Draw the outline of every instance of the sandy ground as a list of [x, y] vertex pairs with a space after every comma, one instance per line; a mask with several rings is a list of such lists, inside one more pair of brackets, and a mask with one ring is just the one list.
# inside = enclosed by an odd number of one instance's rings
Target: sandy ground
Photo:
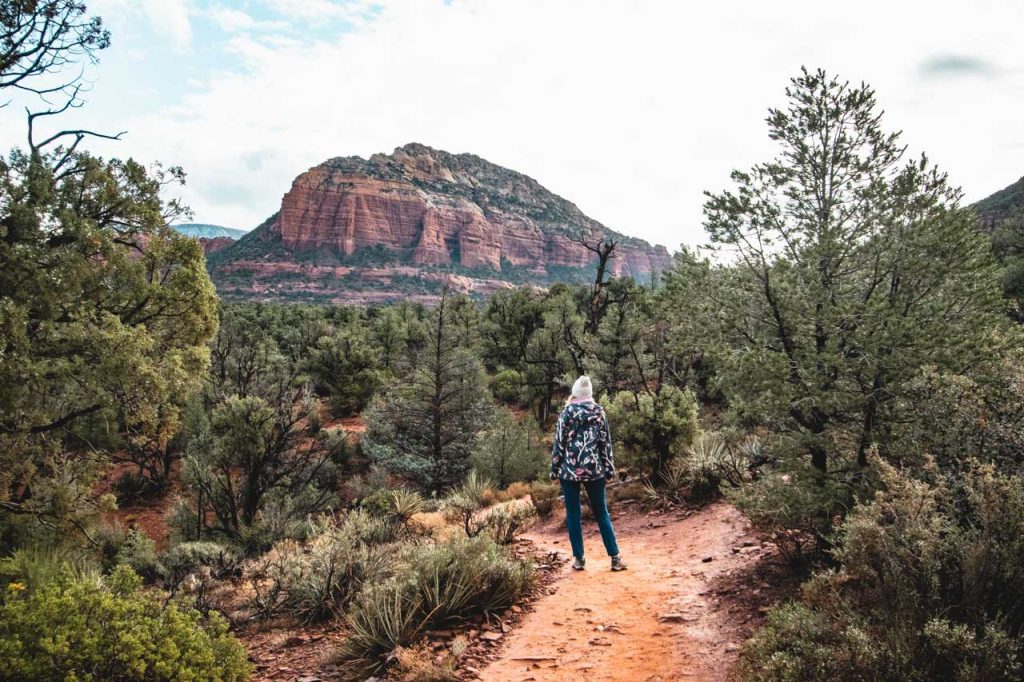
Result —
[[[498, 659], [480, 671], [479, 678], [491, 682], [549, 681], [573, 679], [658, 682], [673, 680], [726, 680], [746, 633], [727, 610], [719, 608], [709, 586], [715, 579], [753, 564], [764, 549], [743, 518], [731, 505], [717, 503], [688, 516], [625, 514], [616, 520], [617, 541], [630, 570], [612, 573], [594, 522], [584, 522], [588, 563], [586, 571], [576, 572], [566, 565], [552, 593], [538, 600], [520, 625], [507, 636]], [[540, 548], [570, 554], [568, 539], [556, 518], [527, 535]]]

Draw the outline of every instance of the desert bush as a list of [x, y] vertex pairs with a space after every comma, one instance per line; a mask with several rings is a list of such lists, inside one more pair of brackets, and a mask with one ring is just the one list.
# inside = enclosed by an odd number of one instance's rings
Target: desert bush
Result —
[[533, 418], [527, 417], [521, 424], [510, 410], [501, 407], [496, 413], [489, 426], [478, 435], [470, 460], [472, 467], [480, 475], [493, 481], [495, 485], [504, 488], [514, 482], [535, 480], [545, 473], [548, 462], [548, 454], [542, 443], [540, 430]]
[[389, 655], [399, 647], [406, 647], [414, 643], [422, 631], [421, 606], [394, 581], [374, 586], [363, 591], [346, 618], [347, 634], [338, 651], [338, 656], [363, 677], [372, 676], [382, 671], [387, 665]]
[[209, 569], [212, 577], [223, 577], [236, 570], [238, 566], [239, 556], [236, 550], [228, 546], [208, 541], [182, 542], [167, 551], [160, 557], [160, 564], [165, 586], [172, 590], [188, 576], [203, 568]]
[[139, 472], [133, 471], [126, 471], [120, 475], [114, 484], [113, 489], [119, 504], [123, 505], [141, 499], [149, 493], [158, 491], [160, 487], [154, 480]]
[[460, 525], [468, 537], [474, 537], [486, 528], [486, 521], [478, 512], [484, 507], [498, 501], [490, 481], [480, 475], [475, 470], [470, 472], [463, 484], [451, 492], [443, 501], [441, 510], [448, 522]]
[[386, 521], [358, 511], [346, 515], [338, 525], [323, 530], [303, 545], [292, 540], [284, 540], [251, 567], [248, 577], [253, 587], [252, 604], [263, 618], [268, 618], [282, 613], [305, 622], [317, 622], [341, 612], [367, 582], [378, 580], [386, 574], [390, 550], [381, 546], [394, 538], [394, 531]]
[[359, 508], [374, 516], [381, 518], [386, 518], [394, 512], [394, 499], [390, 490], [381, 488], [374, 491], [359, 501]]
[[392, 499], [392, 519], [394, 523], [405, 526], [414, 516], [423, 510], [423, 497], [417, 492], [404, 489], [399, 489], [391, 491]]
[[[59, 579], [88, 579], [97, 580], [100, 574], [100, 567], [90, 555], [80, 550], [67, 547], [30, 545], [16, 550], [9, 556], [0, 558], [0, 602], [6, 594], [22, 590], [29, 591], [43, 587], [55, 582]], [[22, 586], [9, 592], [5, 590], [12, 582]]]
[[452, 493], [443, 501], [442, 512], [446, 521], [460, 526], [468, 537], [475, 537], [487, 526], [482, 519], [480, 512], [483, 507], [483, 502], [470, 494], [460, 490]]
[[532, 504], [512, 502], [483, 511], [482, 520], [489, 535], [500, 545], [509, 545], [520, 535], [534, 523], [538, 515]]
[[506, 502], [524, 498], [530, 494], [531, 486], [529, 482], [523, 481], [516, 481], [498, 494], [498, 502]]
[[735, 489], [725, 489], [725, 496], [750, 519], [755, 528], [769, 535], [786, 561], [794, 568], [805, 568], [831, 546], [832, 535], [836, 525], [853, 505], [855, 493], [867, 484], [855, 473], [837, 469], [827, 473], [821, 472], [801, 458], [785, 458], [759, 478]]
[[422, 604], [424, 614], [429, 614], [428, 626], [441, 627], [461, 622], [486, 611], [499, 611], [512, 605], [532, 584], [532, 568], [529, 563], [510, 558], [504, 550], [488, 537], [481, 536], [476, 538], [459, 538], [440, 543], [411, 546], [405, 559], [406, 569], [399, 576], [413, 586], [413, 593]]
[[67, 575], [40, 588], [9, 595], [0, 607], [0, 660], [4, 661], [3, 677], [20, 680], [175, 680], [198, 679], [227, 682], [248, 679], [252, 671], [244, 649], [227, 631], [226, 621], [214, 614], [204, 618], [199, 612], [173, 604], [163, 606], [158, 598], [140, 590], [141, 579], [127, 566], [119, 566], [108, 581], [82, 579]]
[[686, 448], [684, 454], [670, 461], [666, 470], [645, 486], [645, 498], [655, 505], [663, 506], [703, 500], [717, 495], [723, 481], [735, 488], [748, 477], [751, 453], [756, 452], [760, 446], [756, 438], [751, 437], [738, 445], [731, 444], [718, 434], [705, 431], [696, 438], [693, 445]]
[[534, 579], [530, 563], [510, 558], [491, 538], [482, 536], [475, 538], [461, 538], [441, 543], [406, 546], [396, 576], [363, 591], [347, 617], [349, 633], [340, 650], [340, 656], [367, 674], [379, 673], [390, 661], [390, 654], [398, 647], [409, 647], [424, 629], [449, 626], [472, 618], [480, 613], [505, 609], [530, 588]]
[[506, 369], [498, 372], [489, 378], [489, 386], [494, 397], [503, 402], [511, 404], [518, 403], [522, 398], [524, 382], [523, 376], [519, 371], [512, 369]]
[[555, 483], [544, 481], [535, 481], [530, 488], [530, 499], [538, 515], [543, 518], [551, 514], [554, 508], [560, 494], [559, 486]]
[[161, 573], [161, 568], [157, 553], [155, 542], [139, 530], [133, 529], [128, 532], [124, 542], [120, 547], [115, 558], [115, 564], [124, 564], [130, 567], [138, 574], [146, 580], [153, 580]]
[[744, 679], [769, 680], [831, 679], [846, 680], [900, 679], [913, 680], [1012, 680], [1024, 675], [1022, 633], [1024, 626], [1024, 484], [1020, 477], [1000, 474], [989, 466], [972, 466], [964, 475], [946, 476], [933, 471], [934, 482], [915, 479], [877, 460], [881, 489], [870, 501], [856, 506], [838, 532], [833, 553], [839, 563], [838, 569], [817, 575], [804, 586], [800, 601], [773, 609], [764, 628], [744, 647], [739, 672]]
[[672, 459], [685, 453], [686, 448], [691, 445], [698, 432], [696, 399], [690, 391], [678, 389], [666, 383], [656, 393], [619, 391], [610, 402], [606, 402], [607, 412], [615, 441], [617, 462], [620, 468], [635, 470], [647, 475], [653, 475], [665, 472]]

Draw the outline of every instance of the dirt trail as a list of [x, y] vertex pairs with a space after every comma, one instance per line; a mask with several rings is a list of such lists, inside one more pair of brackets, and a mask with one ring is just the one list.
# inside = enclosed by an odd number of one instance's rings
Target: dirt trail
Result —
[[[744, 518], [730, 505], [717, 503], [685, 518], [672, 515], [643, 516], [629, 513], [615, 519], [618, 541], [630, 570], [612, 574], [594, 523], [585, 521], [585, 541], [588, 557], [587, 571], [576, 572], [566, 565], [552, 592], [538, 600], [519, 626], [508, 635], [499, 658], [480, 671], [480, 679], [490, 682], [548, 681], [574, 679], [656, 682], [674, 680], [726, 680], [744, 634], [739, 623], [724, 610], [718, 609], [708, 584], [723, 573], [755, 563], [763, 551]], [[527, 535], [539, 548], [569, 554], [568, 539], [561, 524], [554, 519]]]

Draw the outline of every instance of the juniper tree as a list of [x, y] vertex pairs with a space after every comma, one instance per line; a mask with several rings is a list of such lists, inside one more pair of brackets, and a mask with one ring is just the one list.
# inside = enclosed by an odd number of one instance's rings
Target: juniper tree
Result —
[[7, 2], [0, 6], [0, 105], [17, 94], [48, 107], [28, 113], [26, 149], [12, 149], [0, 162], [0, 387], [0, 508], [6, 517], [35, 518], [51, 531], [65, 520], [82, 529], [74, 516], [95, 506], [90, 475], [106, 457], [106, 447], [127, 444], [145, 457], [162, 452], [178, 425], [181, 402], [198, 384], [209, 356], [205, 345], [216, 330], [215, 296], [198, 242], [174, 234], [166, 223], [187, 213], [180, 204], [160, 198], [166, 186], [185, 179], [180, 169], [146, 168], [133, 160], [101, 159], [81, 150], [87, 136], [120, 137], [73, 129], [42, 135], [39, 124], [80, 105], [80, 70], [63, 68], [94, 58], [110, 41], [99, 19], [88, 16], [82, 2], [52, 0], [45, 2]]
[[730, 344], [723, 380], [733, 405], [789, 434], [818, 470], [826, 470], [830, 458], [851, 451], [863, 467], [870, 444], [878, 442], [906, 381], [925, 363], [962, 373], [987, 362], [1004, 336], [997, 333], [1001, 308], [996, 266], [972, 214], [960, 207], [960, 192], [924, 157], [906, 162], [898, 133], [884, 132], [873, 90], [866, 85], [853, 86], [823, 73], [803, 71], [786, 90], [788, 106], [768, 111], [769, 136], [780, 150], [773, 160], [731, 175], [736, 189], [706, 196], [705, 225], [711, 242], [735, 269], [728, 292], [719, 292], [722, 335]]

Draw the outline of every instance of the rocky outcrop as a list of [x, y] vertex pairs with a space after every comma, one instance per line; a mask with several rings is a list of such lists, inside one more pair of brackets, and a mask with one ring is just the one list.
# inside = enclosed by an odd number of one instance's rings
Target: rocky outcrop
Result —
[[214, 237], [212, 238], [198, 237], [205, 254], [213, 253], [222, 250], [235, 243], [236, 239], [229, 237]]
[[594, 255], [575, 239], [613, 238], [619, 242], [609, 266], [612, 274], [641, 278], [671, 266], [668, 250], [614, 232], [583, 214], [575, 205], [541, 187], [535, 180], [468, 154], [454, 154], [411, 143], [389, 155], [377, 154], [368, 159], [345, 157], [332, 159], [298, 176], [283, 198], [279, 214], [221, 253], [213, 272], [255, 272], [254, 268], [237, 268], [242, 261], [263, 262], [295, 259], [358, 268], [372, 258], [375, 265], [413, 266], [418, 273], [440, 269], [454, 272], [464, 277], [512, 281], [528, 272], [530, 281], [544, 283], [566, 276], [566, 269], [578, 269], [580, 279], [593, 275]]

